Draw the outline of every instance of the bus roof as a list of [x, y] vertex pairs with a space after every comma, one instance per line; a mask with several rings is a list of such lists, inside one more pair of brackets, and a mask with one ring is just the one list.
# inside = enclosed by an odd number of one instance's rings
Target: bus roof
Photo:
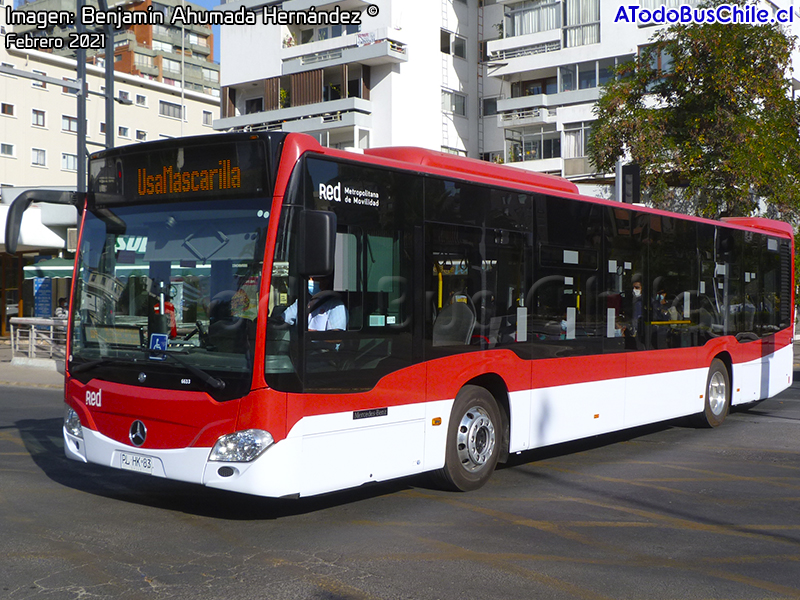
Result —
[[561, 177], [514, 168], [476, 159], [453, 155], [437, 151], [413, 147], [386, 147], [384, 148], [364, 149], [364, 155], [386, 158], [409, 164], [443, 169], [464, 174], [477, 175], [511, 183], [525, 184], [556, 191], [577, 194], [579, 190], [575, 184]]

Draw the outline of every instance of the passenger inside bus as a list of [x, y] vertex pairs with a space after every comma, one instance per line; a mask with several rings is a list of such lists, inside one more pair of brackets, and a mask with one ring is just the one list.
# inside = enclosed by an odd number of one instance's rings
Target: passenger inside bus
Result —
[[626, 349], [644, 349], [644, 344], [642, 338], [644, 333], [643, 328], [643, 309], [642, 282], [640, 276], [634, 276], [632, 284], [632, 294], [630, 320], [630, 324], [625, 331]]

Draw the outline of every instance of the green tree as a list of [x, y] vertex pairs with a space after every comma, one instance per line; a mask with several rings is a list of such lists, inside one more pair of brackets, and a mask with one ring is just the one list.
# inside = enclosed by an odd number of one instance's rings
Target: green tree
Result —
[[616, 79], [608, 83], [595, 109], [596, 118], [589, 145], [589, 156], [600, 172], [613, 172], [616, 161], [626, 154], [641, 166], [642, 187], [656, 206], [713, 217], [725, 214], [732, 216], [752, 216], [762, 198], [768, 205], [770, 214], [790, 220], [800, 209], [800, 104], [790, 98], [790, 84], [787, 75], [795, 39], [784, 34], [778, 25], [706, 24], [674, 25], [657, 32], [635, 61], [619, 67]]

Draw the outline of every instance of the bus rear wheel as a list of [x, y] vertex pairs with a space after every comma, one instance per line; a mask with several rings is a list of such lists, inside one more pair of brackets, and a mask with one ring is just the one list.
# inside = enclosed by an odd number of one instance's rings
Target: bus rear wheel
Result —
[[724, 362], [715, 358], [710, 365], [706, 387], [704, 411], [701, 415], [701, 423], [708, 427], [716, 427], [722, 424], [730, 409], [731, 392], [730, 377], [728, 370]]
[[482, 487], [489, 479], [497, 464], [500, 450], [501, 428], [500, 412], [492, 395], [483, 387], [467, 385], [463, 387], [457, 396], [452, 411], [448, 429], [445, 465], [437, 474], [437, 478], [444, 488], [460, 491], [470, 491]]

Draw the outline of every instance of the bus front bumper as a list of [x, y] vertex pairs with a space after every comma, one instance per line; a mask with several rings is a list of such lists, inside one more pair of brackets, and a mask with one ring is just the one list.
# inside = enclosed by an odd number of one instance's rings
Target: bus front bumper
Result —
[[160, 449], [138, 448], [121, 443], [84, 426], [79, 437], [65, 427], [63, 431], [66, 458], [82, 462], [98, 464], [121, 470], [174, 480], [204, 485], [215, 488], [269, 497], [295, 496], [299, 493], [296, 470], [292, 468], [297, 456], [294, 440], [286, 440], [273, 444], [257, 458], [249, 462], [226, 462], [209, 460], [212, 448], [208, 447], [173, 449]]

